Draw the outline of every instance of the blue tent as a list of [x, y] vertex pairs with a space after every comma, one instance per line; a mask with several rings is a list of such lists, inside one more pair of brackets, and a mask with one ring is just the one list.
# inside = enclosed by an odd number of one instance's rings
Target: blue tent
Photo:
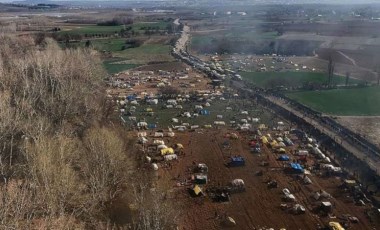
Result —
[[285, 155], [281, 155], [278, 159], [278, 160], [283, 161], [289, 161], [290, 160], [289, 156]]
[[292, 169], [293, 170], [298, 173], [303, 173], [304, 171], [303, 167], [299, 164], [297, 163], [290, 163], [290, 165]]
[[202, 115], [210, 115], [210, 111], [205, 109], [202, 109], [202, 111], [201, 109], [199, 113]]
[[157, 125], [155, 124], [148, 124], [148, 128], [151, 129], [157, 128]]
[[245, 165], [245, 161], [243, 157], [238, 156], [236, 157], [232, 157], [230, 162], [229, 165], [230, 166], [243, 166]]
[[137, 98], [133, 95], [128, 95], [127, 98], [127, 100], [131, 101], [136, 99]]

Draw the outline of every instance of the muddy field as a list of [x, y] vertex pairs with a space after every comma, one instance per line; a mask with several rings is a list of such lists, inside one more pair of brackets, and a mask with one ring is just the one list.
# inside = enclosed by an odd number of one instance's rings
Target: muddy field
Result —
[[[187, 133], [179, 133], [172, 139], [164, 140], [170, 145], [181, 142], [185, 147], [184, 154], [180, 156], [179, 161], [172, 163], [170, 167], [159, 168], [157, 186], [163, 189], [168, 189], [172, 194], [171, 198], [178, 207], [180, 215], [179, 229], [221, 229], [221, 219], [225, 216], [231, 216], [236, 222], [236, 226], [232, 229], [264, 229], [271, 228], [278, 229], [282, 228], [291, 229], [316, 229], [320, 226], [323, 226], [330, 221], [340, 221], [343, 214], [355, 216], [359, 219], [359, 223], [351, 225], [350, 229], [372, 229], [366, 217], [364, 212], [368, 207], [355, 206], [350, 198], [346, 198], [344, 193], [338, 187], [342, 182], [339, 177], [319, 177], [313, 174], [309, 176], [313, 183], [309, 185], [305, 185], [293, 176], [283, 174], [283, 162], [277, 161], [278, 155], [271, 150], [264, 146], [261, 154], [254, 154], [249, 152], [249, 136], [245, 134], [239, 134], [239, 140], [226, 139], [227, 129], [205, 130]], [[194, 163], [205, 163], [209, 169], [208, 173], [209, 181], [205, 187], [225, 185], [235, 178], [243, 179], [246, 185], [246, 191], [238, 194], [232, 194], [230, 202], [224, 203], [214, 203], [207, 197], [191, 197], [187, 190], [190, 186], [178, 186], [179, 182], [189, 180], [192, 174], [191, 169]], [[333, 214], [329, 217], [321, 217], [311, 211], [317, 203], [311, 196], [312, 192], [323, 190], [331, 194], [334, 198], [329, 201], [334, 205]], [[287, 188], [296, 196], [297, 202], [303, 205], [306, 209], [306, 213], [297, 216], [280, 209], [282, 189]], [[235, 155], [242, 155], [246, 161], [245, 167], [227, 168], [224, 164], [228, 162], [229, 157]], [[266, 182], [273, 179], [278, 181], [278, 188], [269, 189]], [[262, 160], [270, 162], [268, 167], [263, 167], [259, 165]], [[258, 170], [264, 171], [262, 176], [255, 175]], [[227, 140], [230, 147], [222, 147]], [[313, 158], [307, 162], [312, 165]]]
[[342, 116], [337, 118], [338, 121], [343, 125], [347, 127], [353, 131], [360, 134], [361, 135], [366, 138], [379, 147], [380, 147], [380, 117], [376, 116], [375, 117], [359, 116]]

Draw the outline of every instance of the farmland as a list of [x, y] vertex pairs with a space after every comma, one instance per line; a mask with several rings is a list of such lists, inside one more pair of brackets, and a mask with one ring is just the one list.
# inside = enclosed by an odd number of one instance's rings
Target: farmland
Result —
[[[307, 83], [326, 84], [327, 80], [327, 77], [325, 73], [311, 72], [239, 72], [245, 81], [246, 80], [260, 87], [266, 88], [277, 85], [281, 85], [287, 87], [300, 87]], [[345, 84], [345, 77], [335, 75], [333, 79], [333, 85], [341, 85]], [[361, 82], [351, 78], [350, 84], [356, 84]]]
[[159, 30], [165, 30], [170, 23], [171, 22], [158, 21], [160, 22], [138, 22], [131, 25], [123, 25], [109, 26], [91, 25], [79, 26], [81, 25], [76, 26], [76, 27], [64, 30], [61, 31], [60, 34], [73, 34], [86, 35], [90, 36], [100, 34], [113, 35], [119, 33], [123, 28], [124, 30], [128, 27], [130, 27], [129, 31], [139, 32], [143, 32], [143, 31], [148, 29]]
[[314, 91], [296, 92], [288, 93], [287, 96], [298, 101], [303, 104], [307, 105], [316, 110], [327, 114], [336, 115], [345, 115], [352, 116], [356, 115], [361, 116], [371, 116], [380, 115], [380, 107], [378, 106], [380, 103], [380, 91], [379, 87], [370, 87], [368, 88], [340, 89], [327, 90], [319, 91]]

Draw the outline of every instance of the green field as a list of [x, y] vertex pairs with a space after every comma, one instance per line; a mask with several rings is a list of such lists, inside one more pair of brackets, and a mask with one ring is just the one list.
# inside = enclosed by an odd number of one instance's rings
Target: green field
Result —
[[69, 34], [79, 34], [83, 35], [85, 34], [89, 35], [100, 34], [114, 34], [120, 32], [120, 30], [130, 26], [133, 28], [130, 30], [139, 31], [144, 30], [150, 28], [150, 29], [155, 28], [159, 30], [165, 30], [166, 28], [171, 22], [168, 22], [160, 21], [158, 22], [145, 22], [135, 23], [131, 25], [125, 25], [127, 26], [122, 25], [116, 26], [107, 26], [89, 25], [81, 27], [76, 28], [71, 30], [64, 30], [59, 32], [59, 33], [64, 34], [64, 33]]
[[380, 87], [368, 87], [364, 88], [344, 89], [325, 90], [323, 91], [316, 91], [294, 92], [285, 94], [289, 97], [296, 100], [303, 104], [321, 112], [333, 115], [359, 116], [361, 115], [365, 116], [370, 116], [380, 115]]
[[117, 73], [130, 69], [135, 68], [139, 66], [138, 64], [130, 64], [122, 62], [127, 60], [122, 59], [110, 59], [104, 61], [103, 64], [104, 67], [109, 74], [113, 74]]
[[123, 26], [103, 26], [91, 25], [87, 25], [89, 26], [80, 27], [70, 30], [64, 30], [59, 33], [63, 34], [65, 33], [70, 34], [86, 34], [90, 35], [95, 34], [114, 34], [121, 31], [120, 30], [125, 27]]
[[[306, 83], [310, 82], [322, 84], [326, 83], [327, 77], [325, 73], [309, 72], [240, 72], [240, 74], [244, 80], [251, 82], [260, 87], [267, 88], [271, 88], [277, 86], [293, 87], [297, 87], [301, 86]], [[335, 75], [333, 79], [333, 84], [339, 85], [340, 84], [345, 84], [345, 77]], [[360, 80], [350, 79], [349, 84], [355, 84], [360, 83]]]

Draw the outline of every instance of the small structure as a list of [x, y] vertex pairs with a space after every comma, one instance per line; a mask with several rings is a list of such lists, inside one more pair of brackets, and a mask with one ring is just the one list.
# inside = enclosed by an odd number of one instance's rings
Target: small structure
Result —
[[197, 184], [207, 184], [207, 175], [203, 174], [198, 174], [194, 176], [194, 183]]
[[245, 159], [243, 157], [239, 156], [234, 156], [236, 157], [231, 157], [231, 159], [229, 163], [228, 164], [229, 167], [235, 167], [244, 166], [245, 164]]

